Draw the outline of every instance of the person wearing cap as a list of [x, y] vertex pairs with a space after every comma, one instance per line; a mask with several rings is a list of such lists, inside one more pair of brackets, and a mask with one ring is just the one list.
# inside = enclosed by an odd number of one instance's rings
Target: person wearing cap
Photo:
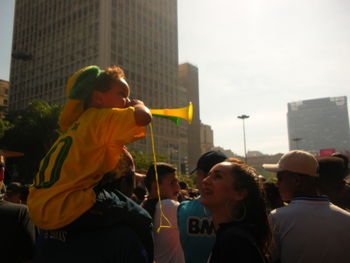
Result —
[[[68, 99], [61, 114], [59, 122], [62, 133], [42, 160], [28, 197], [29, 214], [35, 225], [44, 230], [54, 230], [66, 228], [72, 231], [87, 226], [87, 230], [94, 227], [108, 227], [113, 224], [112, 219], [116, 221], [127, 217], [119, 213], [130, 211], [117, 209], [126, 202], [119, 202], [118, 193], [98, 185], [106, 175], [118, 178], [124, 174], [121, 160], [131, 158], [124, 145], [145, 137], [145, 126], [150, 123], [152, 116], [149, 110], [142, 101], [129, 99], [130, 89], [125, 79], [124, 72], [120, 67], [114, 66], [102, 70], [97, 66], [89, 66], [81, 69], [70, 77], [67, 84], [67, 91]], [[151, 224], [152, 220], [145, 210], [144, 219]], [[82, 218], [92, 218], [89, 224], [82, 224]]]
[[[178, 208], [177, 213], [181, 244], [184, 252], [186, 262], [201, 263], [207, 262], [210, 253], [215, 242], [215, 231], [210, 212], [200, 203], [201, 197], [200, 195], [198, 199], [182, 202]], [[219, 151], [209, 151], [201, 156], [198, 161], [195, 169], [191, 171], [191, 175], [196, 171], [196, 183], [200, 194], [202, 189], [202, 181], [207, 177], [210, 170], [213, 166], [226, 160], [227, 156], [223, 153]]]
[[274, 239], [273, 245], [271, 249], [272, 262], [293, 263], [297, 262], [301, 263], [318, 262], [330, 263], [337, 262], [350, 262], [350, 256], [347, 247], [350, 242], [350, 213], [336, 206], [330, 202], [327, 196], [323, 196], [319, 194], [317, 184], [319, 176], [319, 166], [315, 157], [311, 154], [304, 151], [295, 150], [287, 153], [282, 156], [277, 164], [263, 164], [265, 170], [277, 173], [279, 191], [283, 201], [291, 201], [289, 205], [273, 210], [270, 215]]

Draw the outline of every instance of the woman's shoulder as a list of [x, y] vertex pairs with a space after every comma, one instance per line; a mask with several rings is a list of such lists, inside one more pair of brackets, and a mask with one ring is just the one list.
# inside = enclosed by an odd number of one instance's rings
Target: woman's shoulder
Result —
[[[227, 256], [233, 256], [237, 262], [264, 262], [262, 255], [259, 250], [256, 240], [249, 225], [242, 224], [234, 222], [236, 223], [231, 223], [220, 225], [220, 228], [217, 234], [217, 242], [216, 246], [220, 249], [220, 256], [226, 255]], [[248, 259], [248, 261], [244, 261]]]

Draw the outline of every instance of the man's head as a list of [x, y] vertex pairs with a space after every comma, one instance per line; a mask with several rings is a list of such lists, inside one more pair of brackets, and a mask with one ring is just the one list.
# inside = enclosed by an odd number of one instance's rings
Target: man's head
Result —
[[26, 201], [26, 193], [28, 190], [22, 183], [18, 182], [11, 182], [6, 188], [5, 200], [14, 203], [25, 203]]
[[197, 187], [201, 193], [203, 179], [208, 176], [208, 174], [211, 168], [215, 165], [226, 160], [227, 156], [223, 153], [219, 151], [211, 151], [204, 153], [198, 160], [197, 165], [195, 169], [191, 171], [192, 175], [195, 171], [197, 175], [196, 178], [196, 183]]
[[341, 158], [343, 160], [344, 168], [344, 178], [348, 176], [349, 174], [349, 158], [347, 157], [348, 156], [339, 152], [337, 152], [330, 155], [333, 157]]
[[319, 183], [321, 191], [321, 192], [325, 194], [330, 191], [337, 191], [341, 189], [344, 185], [345, 172], [344, 171], [344, 163], [343, 159], [336, 157], [320, 157], [318, 159], [320, 170]]
[[277, 178], [278, 180], [277, 185], [279, 188], [280, 194], [283, 201], [287, 201], [291, 200], [294, 196], [301, 195], [314, 195], [318, 192], [316, 190], [316, 186], [318, 175], [318, 163], [316, 159], [313, 155], [309, 153], [304, 151], [295, 150], [287, 153], [283, 155], [280, 159], [277, 164], [264, 164], [263, 166], [265, 170], [277, 173]]
[[[172, 199], [177, 200], [177, 197], [180, 190], [180, 186], [179, 185], [175, 167], [167, 163], [158, 163], [156, 164], [159, 183], [159, 187], [160, 193], [162, 199]], [[146, 176], [144, 180], [145, 185], [149, 193], [151, 199], [156, 198], [157, 194], [156, 176], [155, 171], [153, 163], [149, 168], [147, 172]]]
[[89, 99], [88, 104], [93, 107], [102, 108], [125, 108], [129, 101], [130, 89], [124, 77], [124, 72], [120, 67], [114, 66], [105, 69], [98, 77], [94, 85], [92, 93]]

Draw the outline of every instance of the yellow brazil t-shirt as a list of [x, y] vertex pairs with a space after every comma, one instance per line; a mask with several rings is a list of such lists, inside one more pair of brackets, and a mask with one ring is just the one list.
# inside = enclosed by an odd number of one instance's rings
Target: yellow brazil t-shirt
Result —
[[104, 174], [112, 170], [119, 161], [119, 157], [124, 145], [134, 141], [145, 136], [145, 128], [135, 124], [134, 107], [129, 107], [124, 109], [114, 108], [107, 108], [101, 109], [91, 108], [87, 109], [75, 123], [64, 133], [57, 140], [41, 162], [39, 171], [34, 179], [34, 183], [28, 198], [29, 213], [32, 220], [39, 228], [48, 230], [60, 228], [72, 222], [85, 212], [92, 207], [95, 202], [95, 194], [93, 188], [102, 178]]

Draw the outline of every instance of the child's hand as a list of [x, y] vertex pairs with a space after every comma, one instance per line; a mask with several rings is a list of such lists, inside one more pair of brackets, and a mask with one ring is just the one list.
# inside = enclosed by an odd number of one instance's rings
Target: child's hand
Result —
[[135, 118], [136, 124], [140, 126], [144, 126], [150, 123], [152, 119], [152, 115], [150, 111], [144, 104], [141, 100], [133, 99], [132, 100], [128, 99], [128, 101], [126, 107], [130, 107], [131, 106], [135, 108]]

